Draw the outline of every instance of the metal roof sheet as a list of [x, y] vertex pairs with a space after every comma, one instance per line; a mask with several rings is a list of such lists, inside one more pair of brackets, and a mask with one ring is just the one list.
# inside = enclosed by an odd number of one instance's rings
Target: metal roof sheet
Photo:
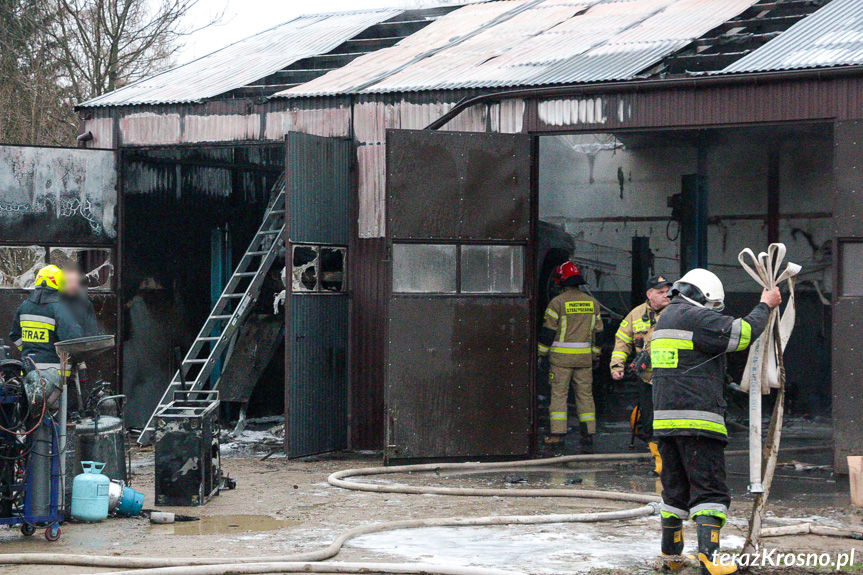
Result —
[[350, 64], [307, 83], [276, 94], [283, 97], [318, 96], [353, 93], [385, 93], [440, 89], [486, 88], [629, 79], [755, 4], [757, 0], [499, 0], [460, 8], [392, 47], [359, 58]]
[[784, 33], [753, 52], [722, 70], [723, 73], [732, 72], [750, 72], [846, 65], [863, 64], [863, 2], [859, 0], [834, 0], [791, 27]]
[[305, 15], [230, 45], [222, 49], [149, 78], [144, 79], [81, 104], [80, 107], [114, 106], [144, 104], [163, 104], [193, 102], [216, 96], [241, 87], [274, 73], [299, 60], [328, 52], [369, 27], [401, 14], [403, 10], [382, 9], [329, 14]]

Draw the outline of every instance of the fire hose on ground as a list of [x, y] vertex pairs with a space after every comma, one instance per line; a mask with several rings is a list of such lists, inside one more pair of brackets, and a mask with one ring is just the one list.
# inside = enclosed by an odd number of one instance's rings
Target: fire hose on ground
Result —
[[[331, 474], [327, 481], [335, 487], [366, 492], [463, 496], [508, 497], [561, 497], [595, 499], [645, 504], [632, 509], [564, 515], [543, 515], [436, 518], [377, 523], [355, 528], [341, 534], [328, 546], [320, 550], [281, 556], [247, 557], [240, 562], [235, 558], [197, 558], [129, 557], [59, 554], [0, 554], [0, 564], [70, 565], [99, 568], [130, 569], [135, 571], [114, 572], [113, 575], [133, 573], [140, 575], [216, 575], [258, 573], [332, 572], [423, 573], [445, 575], [512, 575], [512, 572], [484, 568], [450, 567], [417, 564], [341, 563], [334, 562], [318, 563], [335, 557], [349, 540], [359, 536], [391, 530], [436, 527], [487, 526], [595, 522], [632, 519], [656, 514], [658, 496], [649, 494], [621, 493], [575, 489], [484, 489], [363, 483], [349, 480], [355, 477], [400, 473], [529, 468], [576, 463], [653, 460], [651, 454], [595, 454], [510, 462], [429, 464], [344, 470]], [[788, 449], [783, 452], [805, 452], [823, 449], [824, 445]], [[748, 450], [726, 452], [730, 456], [748, 455]]]

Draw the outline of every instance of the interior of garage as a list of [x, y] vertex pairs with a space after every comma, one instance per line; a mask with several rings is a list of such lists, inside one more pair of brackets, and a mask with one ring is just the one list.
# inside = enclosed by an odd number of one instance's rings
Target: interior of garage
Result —
[[[127, 423], [132, 428], [143, 428], [178, 367], [177, 347], [184, 357], [257, 230], [285, 165], [284, 144], [249, 145], [175, 146], [123, 149], [121, 153], [121, 254], [120, 294], [122, 299], [123, 392], [128, 396]], [[273, 265], [244, 330], [257, 330], [257, 338], [273, 342], [264, 359], [252, 365], [243, 361], [242, 344], [231, 347], [237, 350], [223, 372], [218, 365], [210, 379], [213, 384], [221, 375], [228, 379], [232, 372], [242, 372], [246, 389], [253, 389], [248, 405], [249, 416], [275, 416], [283, 414], [284, 358], [283, 315], [274, 315], [274, 297], [284, 289], [280, 275], [285, 263], [283, 257]], [[218, 385], [229, 401], [223, 403], [223, 422], [237, 419], [238, 406], [224, 381]]]
[[[653, 273], [675, 278], [691, 267], [708, 267], [722, 278], [726, 291], [727, 313], [744, 316], [758, 300], [760, 288], [739, 265], [738, 253], [747, 246], [757, 253], [779, 240], [788, 247], [787, 260], [804, 266], [796, 289], [797, 323], [785, 355], [788, 378], [788, 409], [795, 416], [814, 417], [831, 414], [831, 311], [832, 285], [833, 137], [831, 125], [817, 123], [718, 129], [566, 134], [540, 137], [539, 180], [540, 257], [539, 308], [556, 292], [548, 277], [553, 266], [569, 257], [587, 271], [588, 287], [604, 307], [603, 357], [594, 385], [599, 421], [625, 421], [638, 398], [634, 382], [612, 382], [608, 367], [616, 329], [625, 313], [644, 300], [644, 281]], [[746, 422], [746, 395], [728, 390], [730, 413]], [[747, 355], [743, 352], [730, 358], [730, 376], [739, 383]], [[541, 405], [549, 391], [542, 372], [537, 383]]]

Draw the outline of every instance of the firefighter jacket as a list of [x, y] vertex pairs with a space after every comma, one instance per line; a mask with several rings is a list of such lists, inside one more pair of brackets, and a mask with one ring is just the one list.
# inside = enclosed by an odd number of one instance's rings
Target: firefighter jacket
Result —
[[24, 367], [28, 372], [34, 365], [25, 359], [29, 356], [35, 362], [37, 369], [60, 368], [60, 361], [53, 344], [62, 341], [82, 337], [82, 331], [67, 307], [61, 300], [60, 294], [54, 289], [39, 285], [21, 305], [16, 312], [9, 338], [21, 351]]
[[746, 318], [736, 319], [691, 303], [678, 295], [663, 312], [654, 330], [651, 345], [651, 357], [653, 369], [654, 435], [658, 437], [669, 436], [697, 436], [715, 438], [727, 442], [724, 392], [726, 369], [726, 353], [745, 350], [765, 330], [770, 310], [766, 304], [760, 302]]
[[601, 353], [595, 342], [596, 336], [603, 328], [599, 303], [592, 297], [574, 287], [566, 287], [564, 292], [553, 299], [545, 312], [544, 325], [539, 338], [539, 355], [549, 355], [551, 364], [562, 367], [591, 367], [594, 357]]
[[[611, 356], [610, 369], [612, 373], [623, 372], [627, 361], [631, 359], [634, 355], [644, 350], [648, 353], [650, 352], [650, 341], [657, 321], [663, 310], [657, 312], [650, 307], [648, 301], [632, 309], [627, 316], [621, 321], [619, 328], [615, 335], [615, 346]], [[641, 373], [641, 379], [646, 383], [650, 384], [652, 380], [652, 369], [647, 369]], [[639, 346], [638, 341], [640, 337], [643, 342], [643, 346]]]

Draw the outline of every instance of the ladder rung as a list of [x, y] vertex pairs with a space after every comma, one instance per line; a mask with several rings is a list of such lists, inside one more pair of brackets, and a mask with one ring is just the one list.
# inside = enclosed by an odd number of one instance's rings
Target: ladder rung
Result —
[[239, 272], [234, 274], [235, 276], [240, 277], [251, 277], [256, 276], [259, 272], [255, 271], [257, 272]]
[[277, 210], [272, 210], [268, 213], [271, 215], [280, 214], [284, 214], [286, 213], [284, 209], [281, 209]]
[[246, 252], [246, 255], [253, 256], [258, 256], [265, 255], [269, 253], [269, 249], [268, 251], [258, 251]]
[[238, 293], [234, 294], [223, 294], [222, 297], [235, 299], [244, 297], [245, 293]]
[[210, 319], [215, 320], [225, 320], [229, 319], [233, 317], [232, 315], [219, 315], [215, 316], [210, 316]]
[[201, 337], [197, 339], [200, 341], [217, 341], [221, 338], [217, 336], [218, 337]]
[[280, 229], [276, 230], [271, 230], [261, 231], [260, 230], [259, 235], [276, 235], [281, 233], [283, 231]]
[[203, 364], [207, 362], [209, 360], [205, 359], [188, 359], [184, 361], [184, 363], [193, 364]]

